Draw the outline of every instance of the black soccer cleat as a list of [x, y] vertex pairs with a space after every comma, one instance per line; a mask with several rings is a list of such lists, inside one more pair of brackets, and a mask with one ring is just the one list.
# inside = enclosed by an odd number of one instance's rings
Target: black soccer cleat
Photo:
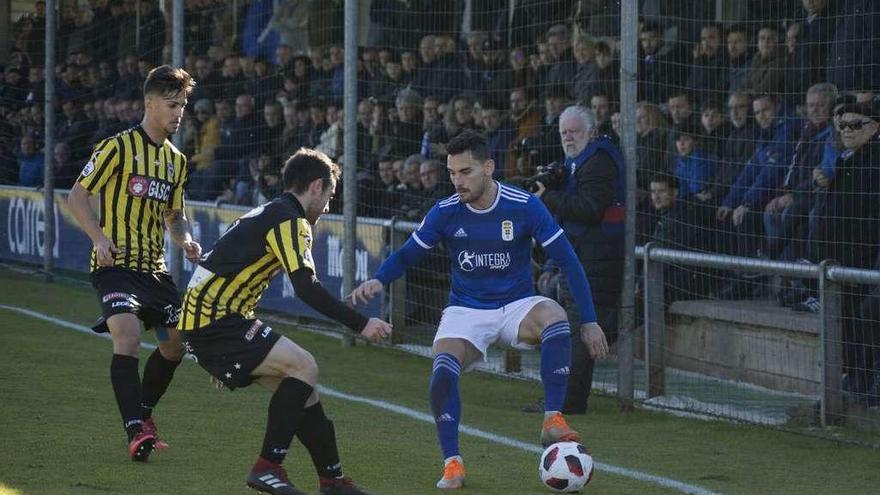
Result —
[[277, 495], [306, 495], [305, 493], [296, 489], [289, 480], [286, 471], [279, 465], [270, 462], [260, 458], [249, 474], [246, 481], [247, 486], [257, 491]]
[[319, 495], [369, 495], [369, 493], [358, 488], [353, 484], [352, 479], [348, 477], [334, 478], [327, 478], [321, 477], [319, 480]]

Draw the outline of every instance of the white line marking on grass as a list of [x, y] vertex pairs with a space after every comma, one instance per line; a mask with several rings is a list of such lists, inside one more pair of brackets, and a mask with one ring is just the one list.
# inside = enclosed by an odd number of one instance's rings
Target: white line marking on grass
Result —
[[[701, 487], [672, 479], [622, 467], [600, 462], [595, 462], [596, 469], [640, 481], [657, 485], [678, 491], [685, 494], [702, 495], [716, 495], [716, 493]], [[351, 402], [364, 404], [395, 413], [420, 421], [433, 424], [434, 420], [431, 415], [409, 408], [385, 401], [349, 394], [319, 385], [318, 389], [321, 394]], [[544, 451], [541, 446], [521, 441], [468, 426], [460, 425], [460, 432], [467, 435], [528, 452], [540, 454]], [[16, 312], [80, 332], [109, 339], [109, 334], [97, 334], [88, 327], [24, 308], [0, 304], [0, 308]], [[147, 343], [141, 343], [141, 347], [148, 349], [155, 349], [155, 345]]]

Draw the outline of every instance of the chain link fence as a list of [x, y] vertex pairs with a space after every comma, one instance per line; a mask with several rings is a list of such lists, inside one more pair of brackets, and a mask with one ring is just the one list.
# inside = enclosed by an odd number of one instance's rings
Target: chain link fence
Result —
[[[214, 204], [257, 205], [279, 194], [282, 160], [301, 147], [316, 148], [344, 162], [346, 133], [356, 134], [355, 167], [348, 170], [341, 187], [357, 189], [356, 216], [392, 220], [379, 243], [397, 247], [436, 201], [454, 192], [445, 172], [445, 144], [464, 128], [486, 133], [499, 180], [526, 187], [542, 166], [563, 161], [558, 115], [569, 105], [584, 105], [597, 117], [596, 133], [611, 138], [635, 166], [635, 201], [626, 208], [634, 217], [638, 251], [633, 360], [623, 360], [635, 382], [635, 399], [645, 405], [778, 426], [848, 423], [876, 428], [880, 401], [880, 311], [876, 270], [880, 261], [880, 104], [880, 7], [870, 0], [750, 1], [639, 0], [637, 21], [621, 14], [621, 0], [488, 1], [187, 0], [182, 29], [184, 64], [198, 82], [177, 138], [190, 163], [189, 198]], [[45, 67], [46, 14], [40, 2], [12, 11], [10, 48], [0, 85], [0, 183], [40, 188], [48, 162], [58, 189], [70, 188], [95, 142], [139, 123], [143, 112], [141, 85], [149, 69], [172, 60], [172, 1], [109, 2], [63, 1], [58, 8], [54, 67]], [[427, 354], [449, 287], [449, 256], [440, 248], [393, 287], [389, 314], [397, 323], [396, 343]], [[492, 350], [487, 367], [496, 371], [537, 378], [537, 355]], [[357, 51], [356, 122], [344, 122], [346, 49]], [[614, 359], [598, 364], [593, 385], [615, 394], [618, 389], [618, 363]], [[45, 70], [54, 73], [52, 148], [46, 149]], [[356, 39], [345, 40], [346, 4], [356, 9]], [[834, 265], [863, 270], [858, 277], [828, 275]], [[634, 92], [621, 83], [629, 66], [636, 67]], [[628, 21], [637, 22], [637, 39], [622, 39]], [[544, 269], [541, 253], [535, 255], [535, 280]], [[555, 295], [554, 285], [541, 283], [539, 292]], [[342, 214], [341, 191], [330, 208]]]

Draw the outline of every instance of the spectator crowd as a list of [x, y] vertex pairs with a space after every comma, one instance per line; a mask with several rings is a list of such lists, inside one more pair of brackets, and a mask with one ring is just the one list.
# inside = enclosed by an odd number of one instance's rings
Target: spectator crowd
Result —
[[[874, 266], [877, 240], [855, 232], [819, 230], [821, 215], [836, 194], [849, 203], [864, 192], [864, 212], [875, 211], [877, 181], [851, 184], [868, 190], [838, 190], [837, 161], [850, 155], [839, 124], [867, 122], [853, 134], [877, 133], [876, 85], [880, 84], [880, 7], [868, 0], [811, 0], [779, 2], [773, 9], [748, 1], [724, 23], [699, 21], [714, 14], [687, 10], [688, 1], [644, 1], [639, 29], [636, 116], [640, 242], [657, 237], [657, 219], [668, 215], [650, 199], [652, 183], [675, 179], [674, 217], [683, 228], [664, 228], [663, 241], [686, 248], [777, 259], [822, 259], [821, 245], [844, 244], [848, 253], [833, 253], [857, 267]], [[481, 129], [488, 137], [497, 178], [516, 184], [535, 174], [538, 166], [562, 160], [557, 120], [565, 107], [577, 103], [593, 110], [598, 133], [619, 139], [619, 1], [527, 1], [495, 7], [471, 2], [462, 12], [442, 2], [375, 0], [370, 5], [367, 37], [358, 54], [357, 177], [353, 178], [360, 192], [359, 214], [418, 220], [435, 201], [452, 191], [444, 172], [445, 143], [463, 129]], [[190, 159], [189, 195], [191, 199], [251, 205], [279, 194], [279, 168], [283, 158], [302, 146], [317, 148], [338, 160], [342, 154], [343, 50], [339, 25], [341, 2], [282, 1], [274, 9], [263, 1], [239, 2], [239, 9], [219, 0], [187, 0], [185, 33], [186, 65], [197, 81], [180, 134], [181, 147]], [[54, 149], [43, 150], [45, 2], [34, 2], [34, 11], [15, 22], [13, 52], [4, 63], [0, 85], [0, 183], [40, 186], [44, 156], [51, 153], [58, 187], [70, 187], [94, 143], [139, 123], [142, 114], [141, 85], [149, 70], [170, 58], [170, 20], [155, 1], [94, 0], [86, 6], [66, 1], [58, 17]], [[708, 278], [692, 274], [700, 289], [736, 298], [750, 295], [750, 281], [716, 288]], [[796, 283], [784, 296], [790, 304], [809, 303], [810, 291]], [[681, 235], [695, 228], [708, 230], [712, 236]], [[872, 157], [877, 138], [872, 134], [864, 145]]]
[[[877, 268], [880, 242], [880, 104], [880, 4], [872, 0], [823, 0], [743, 1], [721, 14], [684, 0], [644, 0], [638, 34], [636, 135], [638, 162], [638, 242], [656, 241], [674, 247], [772, 259], [817, 262], [828, 258], [856, 268]], [[465, 128], [486, 134], [498, 179], [520, 185], [541, 166], [564, 159], [559, 134], [559, 116], [566, 107], [577, 104], [593, 110], [597, 133], [619, 142], [620, 4], [619, 0], [487, 2], [372, 0], [358, 57], [357, 176], [343, 178], [343, 187], [359, 188], [359, 215], [418, 221], [437, 200], [453, 192], [445, 173], [445, 144]], [[180, 147], [190, 159], [190, 199], [247, 205], [262, 203], [280, 193], [279, 169], [285, 157], [301, 147], [317, 148], [335, 159], [342, 159], [344, 57], [341, 35], [342, 1], [186, 0], [185, 66], [197, 81], [179, 135]], [[170, 60], [170, 19], [156, 1], [90, 0], [87, 4], [66, 1], [58, 15], [56, 67], [44, 68], [45, 2], [36, 0], [33, 11], [14, 22], [12, 51], [0, 70], [0, 183], [34, 187], [42, 184], [44, 155], [51, 154], [58, 188], [70, 188], [95, 143], [140, 122], [143, 109], [141, 86], [149, 70]], [[672, 299], [712, 295], [728, 298], [755, 297], [762, 277], [683, 269], [672, 271]], [[790, 279], [777, 294], [781, 305], [804, 311], [819, 310], [814, 286]], [[46, 69], [55, 70], [55, 148], [45, 150], [44, 82]], [[853, 297], [853, 312], [863, 298]]]

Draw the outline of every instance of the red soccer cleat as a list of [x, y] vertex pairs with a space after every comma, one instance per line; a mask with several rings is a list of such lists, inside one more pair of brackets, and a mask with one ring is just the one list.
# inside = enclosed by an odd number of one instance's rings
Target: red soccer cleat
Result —
[[142, 428], [143, 432], [153, 436], [155, 440], [154, 448], [158, 450], [163, 450], [169, 448], [169, 444], [165, 441], [161, 440], [158, 434], [156, 425], [153, 418], [149, 418], [144, 421]]
[[145, 432], [140, 432], [129, 443], [128, 450], [131, 460], [137, 462], [146, 462], [154, 448], [156, 440], [154, 436]]

